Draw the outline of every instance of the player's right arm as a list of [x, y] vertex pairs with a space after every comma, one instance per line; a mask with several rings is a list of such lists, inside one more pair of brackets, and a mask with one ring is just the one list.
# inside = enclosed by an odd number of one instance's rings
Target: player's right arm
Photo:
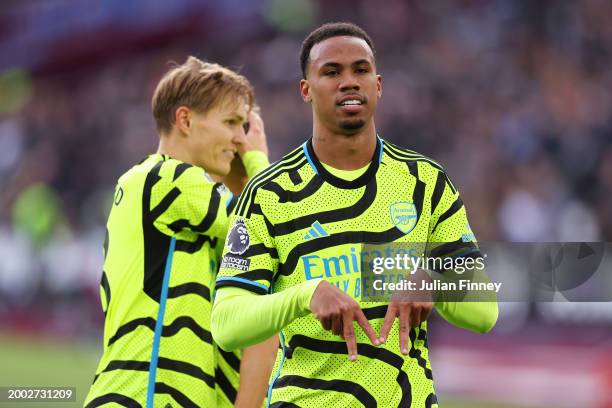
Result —
[[[265, 340], [276, 334], [296, 319], [311, 313], [327, 328], [345, 338], [351, 359], [355, 359], [357, 350], [353, 322], [357, 322], [370, 338], [373, 344], [378, 344], [378, 339], [356, 301], [325, 281], [319, 280], [305, 281], [280, 292], [271, 294], [270, 287], [278, 270], [279, 261], [273, 238], [268, 230], [270, 223], [265, 217], [263, 211], [253, 211], [247, 218], [239, 203], [236, 209], [237, 214], [232, 216], [231, 228], [226, 240], [222, 262], [216, 285], [217, 291], [211, 320], [213, 336], [221, 348], [230, 350], [247, 347]], [[255, 192], [255, 206], [262, 209]], [[249, 193], [248, 186], [245, 193]]]
[[375, 345], [380, 344], [379, 340], [356, 301], [324, 280], [317, 281], [311, 280], [278, 293], [259, 296], [245, 289], [233, 288], [219, 289], [213, 306], [212, 323], [212, 330], [214, 338], [223, 349], [231, 350], [250, 346], [261, 342], [274, 335], [296, 319], [312, 313], [321, 323], [325, 329], [343, 337], [346, 341], [349, 358], [354, 361], [357, 357], [357, 346], [353, 322], [357, 322]]

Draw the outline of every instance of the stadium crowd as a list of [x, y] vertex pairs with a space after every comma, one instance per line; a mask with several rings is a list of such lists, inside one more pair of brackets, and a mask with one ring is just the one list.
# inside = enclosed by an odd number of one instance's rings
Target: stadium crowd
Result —
[[[366, 0], [358, 1], [313, 2], [319, 21], [348, 20], [362, 25], [377, 42], [378, 70], [383, 76], [383, 94], [376, 121], [382, 137], [431, 157], [446, 167], [463, 195], [472, 228], [480, 240], [539, 241], [583, 241], [612, 240], [612, 24], [612, 3], [604, 0], [572, 1], [507, 1], [386, 2], [384, 7]], [[237, 38], [219, 30], [200, 36], [172, 36], [160, 46], [143, 46], [128, 53], [107, 51], [105, 59], [68, 64], [62, 72], [30, 71], [24, 105], [16, 111], [0, 113], [0, 319], [23, 322], [6, 310], [37, 304], [48, 313], [65, 313], [46, 308], [44, 299], [61, 293], [63, 301], [87, 293], [92, 313], [79, 312], [81, 324], [99, 325], [103, 316], [99, 312], [98, 293], [105, 222], [116, 178], [132, 163], [154, 151], [157, 141], [149, 103], [154, 85], [172, 60], [182, 61], [188, 53], [237, 68], [253, 82], [269, 140], [272, 161], [309, 137], [310, 111], [300, 98], [298, 52], [303, 32], [291, 33], [255, 14], [247, 37]]]

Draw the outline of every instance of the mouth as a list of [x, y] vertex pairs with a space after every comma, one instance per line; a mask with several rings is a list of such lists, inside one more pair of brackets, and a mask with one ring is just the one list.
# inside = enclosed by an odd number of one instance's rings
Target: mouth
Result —
[[347, 114], [352, 115], [359, 113], [363, 109], [363, 105], [367, 103], [366, 99], [361, 96], [357, 94], [350, 95], [346, 95], [339, 99], [336, 104], [343, 112]]
[[363, 105], [367, 103], [365, 99], [359, 95], [354, 94], [352, 95], [346, 95], [341, 98], [337, 103], [338, 106], [359, 106]]
[[223, 150], [223, 154], [227, 155], [228, 158], [233, 159], [236, 153], [237, 153], [237, 149], [233, 148], [229, 148], [231, 149], [225, 149]]

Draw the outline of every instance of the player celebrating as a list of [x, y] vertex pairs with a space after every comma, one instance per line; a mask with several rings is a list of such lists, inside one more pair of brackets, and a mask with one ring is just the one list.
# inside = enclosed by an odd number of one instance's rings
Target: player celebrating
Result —
[[[101, 283], [101, 302], [105, 315], [104, 352], [86, 402], [87, 408], [106, 404], [136, 407], [203, 407], [234, 406], [240, 361], [237, 354], [218, 351], [210, 332], [210, 320], [212, 291], [221, 250], [228, 228], [228, 216], [235, 203], [232, 194], [219, 180], [227, 176], [235, 153], [239, 154], [250, 177], [268, 164], [266, 153], [267, 149], [262, 121], [251, 109], [254, 99], [253, 90], [246, 78], [224, 67], [190, 57], [184, 64], [173, 68], [159, 82], [152, 100], [153, 114], [160, 137], [158, 152], [149, 156], [120, 177], [116, 187], [113, 206], [107, 224], [104, 270]], [[248, 134], [243, 131], [248, 119], [250, 126]]]
[[[497, 302], [463, 303], [417, 301], [366, 302], [361, 299], [357, 255], [364, 243], [439, 243], [429, 256], [474, 256], [478, 251], [459, 195], [443, 169], [432, 160], [384, 141], [377, 136], [373, 117], [382, 91], [381, 77], [377, 74], [374, 47], [368, 35], [354, 24], [335, 23], [323, 26], [312, 32], [303, 43], [301, 54], [302, 79], [300, 84], [302, 98], [313, 107], [313, 137], [250, 181], [240, 199], [231, 220], [232, 230], [228, 237], [217, 283], [217, 294], [212, 317], [213, 334], [222, 348], [233, 349], [264, 341], [280, 331], [283, 354], [267, 395], [272, 407], [429, 407], [437, 404], [428, 355], [426, 319], [434, 306], [447, 321], [481, 333], [491, 330], [497, 318]], [[394, 217], [394, 213], [403, 212], [404, 217]]]

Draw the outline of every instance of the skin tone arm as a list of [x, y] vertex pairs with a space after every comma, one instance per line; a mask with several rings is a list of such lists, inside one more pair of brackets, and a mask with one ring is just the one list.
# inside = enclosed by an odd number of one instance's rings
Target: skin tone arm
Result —
[[247, 348], [243, 350], [243, 357], [240, 368], [240, 386], [235, 405], [236, 408], [260, 408], [266, 395], [269, 380], [276, 357], [279, 344], [279, 340], [277, 334], [269, 339], [263, 342]]

